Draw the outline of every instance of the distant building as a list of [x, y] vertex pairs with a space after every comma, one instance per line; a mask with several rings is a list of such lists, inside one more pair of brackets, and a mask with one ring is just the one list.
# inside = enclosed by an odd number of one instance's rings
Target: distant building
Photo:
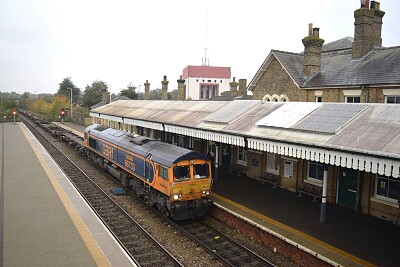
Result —
[[201, 66], [194, 66], [188, 65], [183, 71], [182, 79], [185, 81], [184, 90], [184, 98], [187, 99], [189, 98], [193, 100], [207, 100], [212, 98], [215, 96], [220, 96], [222, 92], [228, 91], [230, 90], [231, 68], [229, 67]]

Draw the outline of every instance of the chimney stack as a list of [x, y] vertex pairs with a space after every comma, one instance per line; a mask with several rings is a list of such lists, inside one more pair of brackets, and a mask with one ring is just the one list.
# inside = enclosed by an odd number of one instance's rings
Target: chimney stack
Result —
[[375, 46], [381, 47], [382, 45], [381, 30], [382, 32], [382, 19], [385, 14], [386, 13], [380, 10], [380, 3], [376, 1], [371, 1], [365, 0], [361, 2], [361, 7], [354, 11], [355, 24], [354, 37], [354, 41], [352, 47], [352, 59], [361, 58], [370, 52], [373, 48]]
[[145, 91], [144, 100], [149, 100], [150, 96], [150, 82], [149, 84], [147, 79], [145, 83], [144, 82]]
[[229, 83], [230, 87], [230, 95], [234, 97], [238, 96], [237, 95], [237, 90], [238, 84], [235, 80], [235, 77], [233, 77], [233, 81]]
[[304, 59], [303, 72], [305, 76], [309, 77], [320, 71], [321, 63], [321, 55], [322, 47], [324, 40], [319, 37], [319, 28], [312, 28], [312, 24], [309, 24], [309, 36], [302, 39], [303, 44], [305, 48], [304, 51]]
[[167, 78], [164, 74], [163, 81], [161, 82], [162, 84], [162, 100], [168, 100], [168, 85], [169, 81], [167, 81]]
[[245, 79], [239, 79], [239, 88], [238, 95], [247, 95], [247, 80]]
[[183, 101], [184, 99], [185, 101], [185, 94], [184, 85], [185, 81], [186, 80], [182, 79], [182, 75], [181, 74], [180, 79], [177, 80], [178, 86], [178, 93], [177, 100]]

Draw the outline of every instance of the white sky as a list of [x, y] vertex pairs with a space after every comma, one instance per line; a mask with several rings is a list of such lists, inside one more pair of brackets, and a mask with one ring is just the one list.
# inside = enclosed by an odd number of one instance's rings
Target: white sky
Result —
[[[308, 34], [308, 22], [320, 28], [320, 36], [327, 43], [347, 36], [354, 37], [354, 20], [353, 13], [360, 5], [360, 0], [305, 0], [301, 1], [289, 0], [249, 0], [245, 1], [211, 0], [194, 1], [184, 0], [114, 0], [110, 1], [96, 0], [0, 0], [0, 91], [7, 92], [56, 93], [60, 82], [66, 77], [70, 77], [76, 86], [82, 89], [96, 80], [102, 80], [111, 86], [111, 93], [117, 93], [130, 83], [144, 90], [143, 82], [149, 80], [151, 89], [160, 88], [163, 76], [167, 75], [170, 91], [177, 88], [177, 80], [187, 65], [201, 65], [205, 46], [211, 66], [224, 66], [231, 67], [233, 77], [237, 79], [245, 78], [249, 83], [271, 49], [295, 52], [303, 51], [302, 39]], [[400, 0], [381, 0], [381, 10], [385, 11], [382, 34], [383, 46], [400, 46]], [[208, 34], [206, 39], [206, 17], [208, 22]]]

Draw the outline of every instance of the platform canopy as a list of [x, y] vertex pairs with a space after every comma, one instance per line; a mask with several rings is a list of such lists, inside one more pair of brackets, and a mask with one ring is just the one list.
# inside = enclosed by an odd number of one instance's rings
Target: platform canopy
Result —
[[400, 176], [400, 105], [380, 104], [318, 103], [308, 102], [264, 103], [258, 100], [212, 101], [173, 101], [151, 100], [120, 100], [98, 108], [90, 112], [93, 119], [100, 118], [125, 124], [138, 126], [243, 147], [298, 158], [390, 176], [397, 178]]

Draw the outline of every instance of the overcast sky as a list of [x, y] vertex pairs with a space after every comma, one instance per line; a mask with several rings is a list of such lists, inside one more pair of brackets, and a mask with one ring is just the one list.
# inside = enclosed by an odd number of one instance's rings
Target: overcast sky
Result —
[[[308, 33], [308, 22], [320, 28], [320, 36], [327, 43], [347, 36], [354, 37], [354, 20], [353, 13], [360, 5], [360, 0], [249, 0], [245, 1], [211, 0], [194, 1], [184, 0], [115, 0], [111, 1], [93, 0], [0, 0], [0, 91], [7, 92], [56, 93], [60, 82], [66, 77], [70, 77], [76, 86], [83, 89], [97, 79], [110, 84], [112, 93], [117, 93], [131, 83], [137, 87], [149, 79], [151, 89], [160, 88], [163, 76], [167, 75], [170, 91], [177, 88], [177, 80], [187, 65], [201, 65], [206, 46], [210, 66], [222, 66], [231, 67], [232, 77], [248, 79], [248, 84], [264, 60], [272, 49], [294, 52], [303, 52], [302, 40]], [[381, 10], [385, 11], [382, 34], [383, 46], [400, 46], [400, 0], [381, 0]], [[144, 86], [139, 89], [143, 92]]]

